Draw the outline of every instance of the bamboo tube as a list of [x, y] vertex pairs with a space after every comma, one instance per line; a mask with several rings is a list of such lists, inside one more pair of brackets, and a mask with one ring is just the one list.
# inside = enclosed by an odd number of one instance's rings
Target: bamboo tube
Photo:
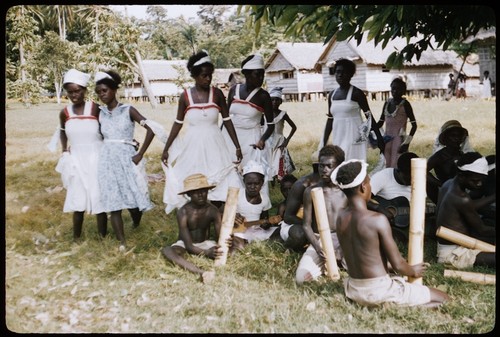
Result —
[[227, 245], [226, 241], [229, 237], [233, 230], [237, 207], [239, 188], [237, 187], [229, 187], [226, 202], [222, 219], [221, 227], [219, 235], [218, 244], [221, 248], [223, 252], [223, 254], [215, 259], [214, 264], [216, 266], [222, 266], [226, 264], [229, 247]]
[[480, 273], [469, 272], [454, 270], [450, 270], [444, 269], [444, 277], [457, 277], [465, 281], [481, 284], [487, 284], [496, 285], [496, 275]]
[[322, 249], [325, 254], [326, 260], [327, 274], [333, 281], [340, 279], [340, 275], [338, 270], [336, 258], [332, 240], [323, 192], [322, 187], [316, 187], [311, 190], [311, 194], [314, 207], [317, 225], [322, 245]]
[[475, 249], [480, 250], [483, 252], [490, 252], [494, 253], [496, 248], [494, 245], [488, 243], [474, 238], [453, 230], [446, 227], [440, 226], [436, 232], [436, 236], [442, 238], [459, 245], [471, 249]]
[[[411, 193], [410, 216], [409, 234], [408, 255], [408, 264], [413, 265], [418, 264], [423, 262], [424, 244], [425, 218], [426, 194], [426, 170], [427, 162], [425, 158], [413, 158], [411, 161]], [[422, 284], [423, 281], [421, 277], [417, 278], [409, 277], [409, 282], [412, 283]]]

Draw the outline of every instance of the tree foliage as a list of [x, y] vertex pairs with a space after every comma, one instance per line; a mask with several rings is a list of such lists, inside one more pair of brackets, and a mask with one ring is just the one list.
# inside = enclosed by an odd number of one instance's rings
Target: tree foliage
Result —
[[389, 57], [386, 66], [391, 67], [401, 67], [404, 61], [409, 61], [415, 56], [418, 60], [424, 50], [439, 48], [445, 50], [449, 49], [452, 43], [463, 41], [468, 37], [477, 33], [482, 28], [486, 29], [496, 26], [495, 11], [490, 7], [482, 5], [461, 6], [457, 5], [247, 5], [254, 20], [254, 27], [258, 35], [263, 23], [269, 23], [276, 26], [285, 28], [284, 32], [286, 36], [294, 38], [314, 32], [323, 37], [325, 44], [334, 36], [339, 42], [352, 38], [360, 43], [364, 33], [368, 34], [368, 41], [373, 40], [376, 45], [381, 43], [384, 48], [389, 41], [397, 37], [404, 38], [409, 42], [402, 50], [393, 52]]

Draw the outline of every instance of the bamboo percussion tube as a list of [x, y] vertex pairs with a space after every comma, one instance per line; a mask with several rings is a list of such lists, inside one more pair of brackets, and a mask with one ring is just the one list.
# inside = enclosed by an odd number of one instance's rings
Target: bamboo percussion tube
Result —
[[316, 187], [311, 190], [311, 194], [315, 212], [315, 215], [323, 251], [325, 254], [326, 259], [327, 275], [333, 280], [337, 280], [341, 278], [338, 270], [336, 258], [331, 235], [330, 229], [323, 192], [322, 187]]
[[[426, 190], [426, 176], [427, 172], [426, 167], [427, 162], [425, 158], [413, 158], [411, 161], [411, 193], [410, 216], [409, 234], [408, 255], [408, 264], [413, 265], [418, 264], [423, 262], [424, 242], [425, 220]], [[422, 284], [422, 278], [415, 278], [409, 277], [409, 282], [412, 283]]]
[[237, 187], [229, 187], [226, 202], [222, 219], [221, 227], [219, 235], [218, 244], [221, 248], [223, 252], [223, 254], [215, 259], [214, 264], [216, 266], [221, 266], [226, 264], [229, 247], [227, 245], [226, 241], [230, 236], [233, 230], [237, 207], [239, 188]]
[[436, 232], [436, 236], [442, 238], [459, 245], [471, 249], [475, 249], [480, 250], [483, 252], [495, 252], [496, 247], [493, 245], [483, 241], [474, 238], [453, 230], [446, 227], [439, 226]]
[[456, 270], [450, 270], [444, 269], [444, 277], [457, 277], [465, 281], [481, 284], [489, 284], [496, 285], [496, 275], [480, 273], [460, 271]]

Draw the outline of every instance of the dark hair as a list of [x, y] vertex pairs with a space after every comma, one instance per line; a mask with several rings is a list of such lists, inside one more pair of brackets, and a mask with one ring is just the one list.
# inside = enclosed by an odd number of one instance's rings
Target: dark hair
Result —
[[398, 77], [395, 77], [391, 82], [390, 86], [392, 87], [393, 84], [397, 84], [401, 85], [405, 93], [407, 89], [407, 85], [406, 83], [402, 78]]
[[335, 62], [333, 69], [333, 72], [335, 72], [338, 66], [342, 66], [349, 74], [354, 75], [356, 71], [356, 64], [352, 61], [348, 59], [342, 58]]
[[116, 71], [112, 70], [105, 70], [107, 71], [103, 71], [112, 77], [111, 79], [109, 78], [104, 78], [96, 82], [96, 86], [102, 84], [106, 85], [112, 89], [116, 90], [119, 88], [122, 81], [121, 77]]
[[283, 184], [287, 182], [291, 182], [292, 184], [298, 180], [294, 175], [290, 174], [287, 174], [283, 176], [280, 182], [280, 185], [283, 186]]
[[208, 56], [208, 53], [205, 51], [200, 51], [189, 58], [187, 65], [187, 69], [189, 70], [192, 77], [196, 77], [197, 76], [201, 73], [202, 67], [208, 67], [212, 69], [212, 73], [215, 68], [213, 64], [210, 62], [205, 62], [201, 64], [194, 66], [196, 62], [204, 57]]
[[397, 168], [404, 173], [410, 173], [411, 171], [411, 159], [416, 158], [418, 158], [418, 155], [412, 152], [406, 152], [402, 154], [398, 157], [397, 164]]
[[324, 156], [333, 156], [336, 160], [338, 164], [342, 163], [345, 159], [345, 153], [342, 148], [336, 145], [328, 144], [323, 147], [319, 152], [318, 159]]
[[[361, 172], [362, 166], [361, 162], [357, 161], [353, 161], [355, 162], [350, 162], [345, 164], [338, 168], [338, 171], [336, 177], [336, 181], [341, 184], [346, 185], [353, 182], [360, 172]], [[343, 192], [348, 196], [353, 195], [354, 191], [357, 186], [353, 186], [355, 187], [343, 189]]]

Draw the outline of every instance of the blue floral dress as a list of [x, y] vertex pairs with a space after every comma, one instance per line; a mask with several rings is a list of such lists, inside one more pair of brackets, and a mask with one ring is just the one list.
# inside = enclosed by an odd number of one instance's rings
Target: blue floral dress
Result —
[[136, 166], [131, 158], [137, 153], [133, 145], [134, 131], [135, 123], [131, 118], [129, 113], [130, 105], [126, 104], [120, 104], [111, 111], [105, 106], [100, 106], [101, 111], [99, 117], [99, 121], [101, 125], [101, 132], [104, 138], [104, 142], [101, 148], [98, 167], [98, 177], [102, 206], [106, 212], [116, 211], [124, 209], [137, 208], [142, 211], [151, 209], [153, 206], [150, 200], [146, 174], [143, 160]]

